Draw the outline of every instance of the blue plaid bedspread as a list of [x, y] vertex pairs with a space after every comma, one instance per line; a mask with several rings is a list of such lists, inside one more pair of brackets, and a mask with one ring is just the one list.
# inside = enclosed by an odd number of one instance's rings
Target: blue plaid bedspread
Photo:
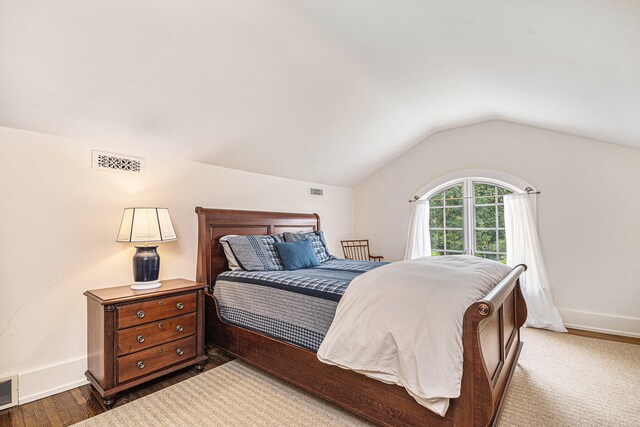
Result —
[[217, 298], [223, 320], [311, 350], [316, 352], [333, 319], [337, 305], [349, 284], [356, 276], [385, 264], [377, 262], [331, 259], [314, 268], [291, 271], [231, 271], [220, 274], [217, 278], [213, 293]]

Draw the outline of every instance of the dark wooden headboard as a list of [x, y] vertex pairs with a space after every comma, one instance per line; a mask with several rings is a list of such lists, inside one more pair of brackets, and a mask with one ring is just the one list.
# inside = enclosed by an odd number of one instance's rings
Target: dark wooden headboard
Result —
[[307, 214], [216, 209], [197, 207], [195, 210], [198, 216], [198, 234], [197, 281], [206, 283], [209, 287], [213, 285], [218, 274], [228, 270], [228, 264], [222, 247], [219, 242], [220, 237], [227, 235], [265, 235], [289, 232], [315, 231], [320, 229], [320, 217], [316, 214]]

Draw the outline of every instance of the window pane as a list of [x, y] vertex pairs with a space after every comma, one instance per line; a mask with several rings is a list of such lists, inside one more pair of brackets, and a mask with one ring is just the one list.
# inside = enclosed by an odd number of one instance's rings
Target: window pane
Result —
[[431, 242], [431, 248], [435, 250], [436, 249], [444, 249], [444, 231], [433, 230], [430, 232]]
[[443, 228], [444, 221], [443, 218], [443, 209], [441, 208], [431, 208], [430, 211], [430, 228]]
[[496, 228], [496, 209], [495, 205], [492, 206], [482, 206], [476, 207], [476, 228]]
[[498, 186], [497, 188], [498, 192], [498, 203], [504, 203], [503, 196], [503, 195], [512, 194], [514, 193], [510, 190], [509, 190], [506, 188]]
[[475, 198], [475, 204], [477, 205], [481, 205], [494, 204], [495, 202], [495, 198], [493, 197], [489, 198]]
[[474, 188], [476, 197], [477, 196], [492, 196], [496, 194], [496, 186], [492, 184], [478, 183], [474, 183]]
[[482, 251], [495, 252], [497, 251], [496, 244], [496, 234], [494, 230], [482, 231], [484, 230], [476, 230], [476, 251]]
[[506, 256], [505, 254], [501, 254], [499, 257], [499, 261], [504, 264], [506, 264]]
[[504, 228], [504, 205], [500, 205], [497, 207], [498, 211], [498, 228]]
[[446, 250], [454, 250], [463, 251], [463, 230], [446, 230]]
[[463, 254], [462, 251], [449, 251], [445, 252], [445, 255], [461, 255]]
[[453, 208], [445, 208], [446, 214], [446, 228], [463, 228], [463, 211], [462, 207], [457, 207]]
[[[448, 206], [462, 206], [462, 184], [449, 188], [445, 190], [445, 204]], [[456, 200], [446, 200], [452, 198]]]
[[434, 256], [440, 256], [444, 254], [442, 251], [438, 251], [432, 250], [431, 255]]
[[433, 196], [429, 199], [430, 203], [430, 206], [442, 206], [443, 204], [443, 202], [444, 192], [440, 192]]
[[[477, 205], [482, 204], [486, 204], [495, 203], [496, 186], [490, 184], [478, 183], [474, 183], [474, 195], [476, 196], [475, 203]], [[477, 197], [479, 196], [490, 196], [488, 197]]]
[[503, 230], [501, 230], [497, 233], [499, 233], [499, 252], [505, 252], [506, 254], [506, 238], [505, 231]]
[[478, 257], [486, 258], [487, 259], [498, 260], [498, 255], [496, 254], [484, 254], [480, 253], [482, 254], [477, 254]]
[[430, 219], [429, 223], [432, 251], [434, 255], [442, 255], [453, 252], [462, 252], [463, 248], [464, 232], [462, 229], [464, 226], [463, 215], [463, 202], [462, 198], [463, 184], [461, 183], [450, 187], [435, 195], [430, 198]]

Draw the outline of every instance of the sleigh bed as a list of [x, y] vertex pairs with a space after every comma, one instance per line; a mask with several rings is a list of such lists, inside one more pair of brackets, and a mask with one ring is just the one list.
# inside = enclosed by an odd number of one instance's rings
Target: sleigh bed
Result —
[[525, 271], [525, 266], [517, 266], [483, 298], [470, 306], [464, 314], [463, 329], [463, 342], [464, 354], [462, 383], [460, 397], [452, 399], [444, 418], [417, 403], [402, 387], [383, 383], [355, 372], [320, 362], [314, 352], [221, 320], [218, 302], [211, 291], [219, 274], [228, 270], [227, 260], [219, 240], [224, 235], [263, 235], [287, 232], [317, 231], [321, 228], [318, 214], [308, 214], [209, 209], [197, 207], [198, 235], [197, 280], [208, 285], [209, 290], [206, 294], [206, 342], [213, 345], [254, 366], [378, 424], [396, 426], [424, 425], [431, 426], [484, 426], [496, 424], [512, 376], [521, 350], [520, 329], [526, 319], [527, 309], [520, 290], [518, 277]]

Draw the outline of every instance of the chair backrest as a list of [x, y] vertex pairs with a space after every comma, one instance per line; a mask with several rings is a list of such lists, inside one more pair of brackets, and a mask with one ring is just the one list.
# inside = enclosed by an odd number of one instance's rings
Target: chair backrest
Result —
[[341, 242], [345, 259], [356, 260], [363, 260], [367, 261], [370, 259], [369, 248], [369, 240], [341, 240]]

